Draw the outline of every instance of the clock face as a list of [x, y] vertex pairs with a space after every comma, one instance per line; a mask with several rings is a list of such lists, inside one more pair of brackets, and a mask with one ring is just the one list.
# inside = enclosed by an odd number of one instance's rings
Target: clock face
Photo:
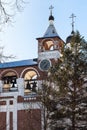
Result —
[[45, 71], [46, 71], [50, 68], [51, 64], [50, 60], [46, 59], [45, 59], [41, 61], [40, 60], [39, 66], [40, 70]]

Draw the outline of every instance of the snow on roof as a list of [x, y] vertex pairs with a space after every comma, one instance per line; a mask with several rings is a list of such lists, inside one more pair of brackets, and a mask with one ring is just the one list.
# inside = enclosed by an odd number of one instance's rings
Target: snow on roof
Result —
[[0, 69], [3, 68], [9, 68], [14, 67], [27, 66], [37, 65], [37, 63], [36, 59], [30, 59], [26, 60], [16, 61], [10, 62], [0, 63]]

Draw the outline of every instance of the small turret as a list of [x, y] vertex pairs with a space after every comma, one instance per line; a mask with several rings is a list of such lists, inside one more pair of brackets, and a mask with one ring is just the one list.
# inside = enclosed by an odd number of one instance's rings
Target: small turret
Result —
[[73, 13], [70, 17], [72, 20], [72, 24], [71, 22], [72, 26], [72, 30], [71, 33], [66, 39], [66, 44], [70, 43], [73, 37], [74, 33], [74, 18], [76, 17]]
[[49, 9], [50, 9], [50, 15], [48, 21], [49, 19], [49, 25], [43, 37], [45, 38], [48, 37], [55, 37], [55, 36], [59, 37], [56, 30], [53, 22], [54, 22], [54, 16], [52, 14], [52, 9], [55, 8], [51, 5]]
[[51, 5], [49, 8], [50, 10], [49, 23], [52, 24], [53, 24], [54, 18], [54, 16], [52, 14], [52, 9], [55, 8]]

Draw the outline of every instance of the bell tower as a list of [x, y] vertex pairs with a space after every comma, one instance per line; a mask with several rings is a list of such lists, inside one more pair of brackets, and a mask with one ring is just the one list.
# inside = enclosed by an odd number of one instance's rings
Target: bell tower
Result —
[[[63, 41], [58, 34], [54, 25], [54, 17], [52, 13], [53, 9], [53, 8], [52, 4], [49, 9], [50, 9], [50, 15], [48, 21], [49, 19], [49, 25], [44, 35], [42, 36], [44, 37], [37, 38], [38, 42], [38, 63], [40, 64], [39, 67], [42, 71], [43, 69], [43, 71], [48, 69], [49, 68], [47, 62], [48, 60], [49, 62], [49, 67], [52, 63], [52, 61], [54, 61], [60, 58], [61, 54], [61, 50], [63, 46], [64, 42]], [[43, 62], [44, 64], [44, 65], [42, 64]], [[42, 67], [43, 66], [45, 67]]]

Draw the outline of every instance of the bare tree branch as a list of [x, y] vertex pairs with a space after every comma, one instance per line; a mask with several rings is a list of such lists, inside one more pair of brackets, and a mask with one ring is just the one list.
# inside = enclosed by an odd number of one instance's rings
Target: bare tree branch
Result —
[[14, 19], [13, 18], [17, 12], [19, 12], [23, 11], [25, 3], [27, 3], [26, 0], [25, 1], [21, 0], [0, 0], [0, 28], [2, 28], [2, 26], [3, 26], [9, 22], [10, 22]]
[[16, 58], [16, 57], [12, 55], [7, 55], [9, 56], [5, 55], [4, 55], [3, 51], [4, 47], [0, 47], [0, 63], [2, 63], [10, 59], [10, 60]]

